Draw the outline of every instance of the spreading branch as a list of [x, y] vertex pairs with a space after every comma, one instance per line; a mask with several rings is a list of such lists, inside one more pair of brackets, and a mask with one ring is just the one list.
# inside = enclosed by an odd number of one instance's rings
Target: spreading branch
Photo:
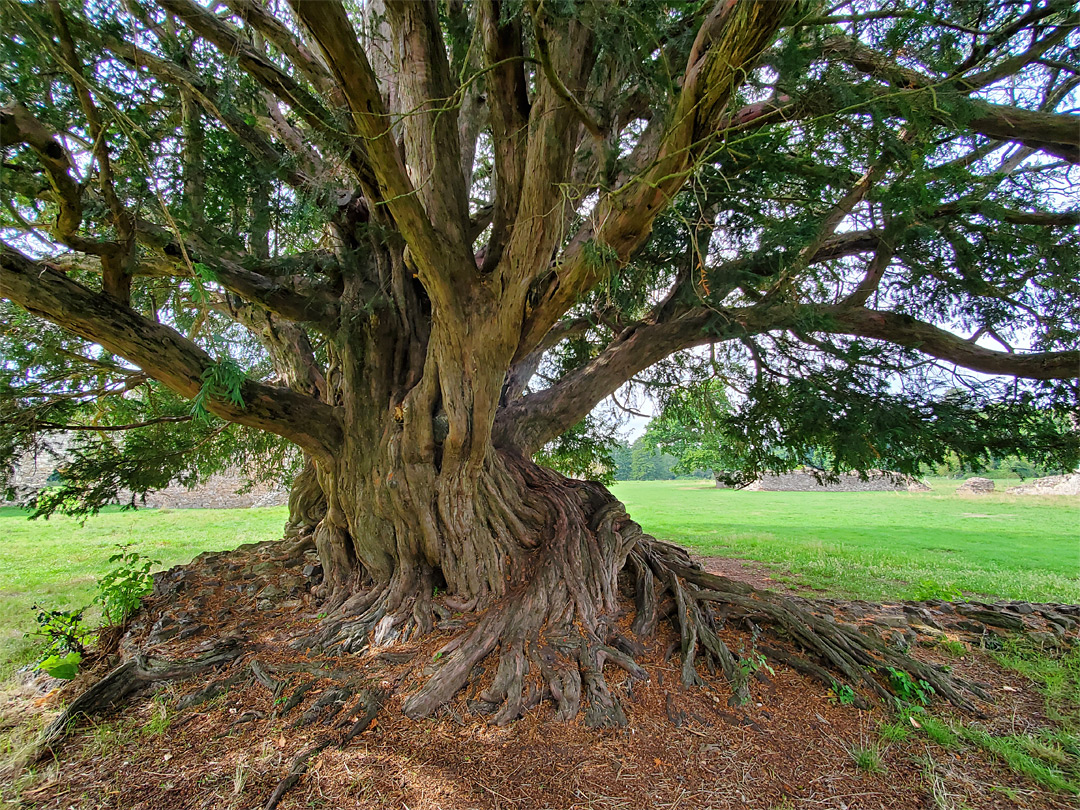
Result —
[[[198, 346], [167, 325], [147, 319], [110, 296], [87, 289], [46, 264], [37, 262], [6, 246], [0, 252], [0, 294], [30, 312], [57, 324], [67, 331], [94, 342], [142, 369], [145, 373], [182, 396], [193, 399], [202, 391], [206, 373], [216, 364], [213, 358]], [[243, 407], [211, 397], [207, 398], [205, 409], [223, 419], [274, 433], [289, 439], [317, 457], [329, 458], [340, 441], [341, 429], [334, 409], [318, 400], [290, 390], [247, 380], [242, 384]]]

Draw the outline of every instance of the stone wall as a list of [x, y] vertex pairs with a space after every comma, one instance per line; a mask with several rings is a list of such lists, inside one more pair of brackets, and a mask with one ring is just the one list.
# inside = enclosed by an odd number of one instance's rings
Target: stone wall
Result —
[[3, 501], [0, 493], [0, 504], [19, 503], [45, 486], [48, 480], [65, 457], [70, 438], [70, 434], [57, 434], [42, 440], [38, 454], [30, 452], [24, 453], [16, 463], [12, 483], [17, 494], [14, 501]]
[[[258, 484], [248, 492], [237, 494], [246, 485], [242, 470], [236, 469], [212, 476], [202, 484], [192, 489], [176, 484], [147, 495], [145, 504], [137, 500], [137, 504], [152, 508], [239, 508], [287, 505], [289, 490], [277, 484]], [[61, 434], [48, 437], [37, 455], [28, 452], [18, 461], [13, 479], [17, 495], [15, 501], [0, 501], [4, 504], [20, 503], [43, 487], [64, 459], [69, 441], [68, 435]], [[120, 493], [120, 502], [130, 499], [130, 494]]]
[[1059, 495], [1076, 496], [1080, 495], [1080, 473], [1067, 474], [1036, 479], [1026, 484], [1011, 487], [1007, 490], [1007, 494], [1020, 495]]
[[241, 471], [237, 470], [211, 476], [207, 481], [191, 490], [181, 485], [172, 485], [162, 490], [147, 495], [145, 506], [151, 508], [169, 508], [173, 509], [202, 508], [222, 509], [227, 508], [269, 507], [287, 505], [289, 492], [285, 487], [269, 484], [258, 484], [246, 493], [238, 494], [238, 490], [243, 489], [245, 481]]
[[[914, 492], [931, 490], [928, 486], [915, 478], [876, 470], [868, 472], [866, 480], [862, 480], [857, 473], [845, 473], [839, 475], [839, 481], [820, 483], [814, 473], [808, 470], [797, 470], [780, 474], [766, 474], [744, 488], [745, 491], [853, 492], [878, 491], [905, 491]], [[716, 486], [723, 486], [719, 481]]]

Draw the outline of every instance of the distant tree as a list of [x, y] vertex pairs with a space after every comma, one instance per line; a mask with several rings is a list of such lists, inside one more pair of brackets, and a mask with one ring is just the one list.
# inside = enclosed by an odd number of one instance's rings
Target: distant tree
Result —
[[616, 480], [621, 481], [631, 480], [632, 460], [632, 453], [630, 445], [624, 441], [620, 441], [612, 450], [612, 456], [615, 466], [614, 476]]
[[651, 445], [659, 448], [677, 459], [672, 472], [681, 475], [692, 475], [701, 471], [707, 471], [718, 477], [741, 479], [746, 463], [745, 456], [730, 429], [731, 406], [723, 383], [718, 380], [705, 380], [695, 385], [671, 390], [664, 399], [660, 412], [649, 424], [644, 435]]
[[637, 439], [631, 446], [631, 470], [630, 479], [638, 481], [670, 480], [676, 477], [674, 469], [678, 462], [675, 457], [665, 452], [657, 444], [643, 435]]

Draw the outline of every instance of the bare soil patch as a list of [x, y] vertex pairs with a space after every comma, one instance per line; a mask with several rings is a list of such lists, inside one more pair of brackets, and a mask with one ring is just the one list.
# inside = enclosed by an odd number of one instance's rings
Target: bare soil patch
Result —
[[746, 583], [756, 588], [773, 590], [782, 593], [793, 594], [800, 593], [800, 590], [773, 578], [779, 572], [776, 568], [755, 561], [725, 557], [693, 555], [693, 559], [701, 565], [707, 572]]

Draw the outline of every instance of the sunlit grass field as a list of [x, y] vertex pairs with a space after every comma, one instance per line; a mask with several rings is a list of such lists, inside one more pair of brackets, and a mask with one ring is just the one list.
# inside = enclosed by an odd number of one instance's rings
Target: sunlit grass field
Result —
[[[624, 482], [613, 489], [648, 532], [702, 554], [758, 560], [776, 568], [774, 578], [834, 595], [869, 599], [950, 597], [957, 595], [1080, 603], [1080, 499], [1003, 496], [955, 496], [956, 481], [936, 480], [931, 493], [779, 493], [718, 490], [705, 481]], [[96, 579], [109, 569], [108, 558], [122, 542], [167, 566], [188, 561], [199, 553], [280, 537], [287, 512], [281, 509], [107, 511], [82, 523], [64, 517], [29, 522], [20, 510], [0, 508], [0, 661], [0, 674], [32, 658], [35, 644], [22, 635], [34, 627], [32, 605], [72, 609], [93, 600]]]
[[1080, 602], [1080, 498], [1004, 495], [956, 496], [957, 480], [931, 480], [932, 493], [883, 492], [851, 493], [749, 492], [717, 489], [708, 481], [623, 482], [612, 489], [646, 531], [705, 555], [736, 557], [762, 561], [778, 569], [775, 579], [819, 589], [833, 595], [874, 600], [948, 598], [958, 594], [1035, 601]]
[[[0, 508], [0, 676], [33, 657], [36, 643], [23, 634], [35, 628], [33, 605], [38, 604], [46, 608], [73, 609], [87, 604], [96, 596], [96, 579], [111, 568], [108, 559], [117, 551], [117, 544], [131, 544], [131, 549], [161, 562], [160, 569], [187, 562], [201, 552], [234, 548], [242, 544], [281, 537], [287, 514], [286, 507], [263, 509], [199, 510], [107, 510], [81, 524], [75, 519], [60, 517], [30, 521], [20, 509]], [[89, 620], [97, 614], [92, 610], [86, 614]]]

